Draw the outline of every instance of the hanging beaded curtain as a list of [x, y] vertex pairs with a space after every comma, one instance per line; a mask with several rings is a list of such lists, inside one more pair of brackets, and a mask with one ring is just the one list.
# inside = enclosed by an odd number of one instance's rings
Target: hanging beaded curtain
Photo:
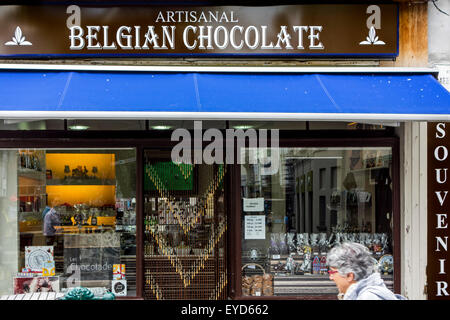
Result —
[[145, 161], [144, 195], [145, 261], [145, 299], [226, 299], [227, 274], [225, 257], [226, 231], [227, 226], [224, 199], [224, 189], [225, 165], [201, 165], [179, 164], [163, 159], [156, 159], [160, 154], [147, 150]]

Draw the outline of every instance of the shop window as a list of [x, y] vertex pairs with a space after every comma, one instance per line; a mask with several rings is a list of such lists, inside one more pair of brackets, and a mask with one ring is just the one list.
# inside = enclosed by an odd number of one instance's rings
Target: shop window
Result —
[[[392, 148], [378, 147], [376, 148], [280, 148], [278, 153], [271, 157], [272, 170], [268, 170], [259, 164], [249, 164], [249, 161], [241, 165], [242, 268], [242, 296], [328, 296], [334, 299], [338, 292], [334, 283], [329, 278], [327, 271], [326, 254], [334, 245], [347, 241], [359, 242], [368, 247], [378, 262], [377, 268], [388, 287], [393, 288], [392, 179]], [[244, 149], [247, 161], [251, 149]], [[258, 163], [268, 163], [263, 159]], [[270, 158], [270, 148], [267, 153]]]
[[9, 150], [2, 149], [0, 153], [0, 175], [3, 182], [1, 190], [0, 239], [1, 248], [0, 257], [1, 270], [0, 277], [0, 294], [18, 294], [34, 292], [66, 292], [70, 287], [81, 286], [91, 288], [96, 295], [100, 296], [107, 291], [111, 290], [119, 296], [123, 295], [136, 296], [136, 153], [134, 149], [59, 149], [31, 149]]

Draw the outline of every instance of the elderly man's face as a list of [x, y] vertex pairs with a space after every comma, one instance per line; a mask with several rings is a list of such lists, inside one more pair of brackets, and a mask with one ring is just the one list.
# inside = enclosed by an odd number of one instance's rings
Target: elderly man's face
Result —
[[329, 278], [334, 281], [339, 291], [339, 293], [343, 293], [345, 294], [348, 288], [351, 284], [356, 283], [356, 281], [354, 281], [354, 277], [353, 273], [350, 273], [345, 276], [343, 276], [338, 273], [336, 268], [330, 267], [330, 273]]

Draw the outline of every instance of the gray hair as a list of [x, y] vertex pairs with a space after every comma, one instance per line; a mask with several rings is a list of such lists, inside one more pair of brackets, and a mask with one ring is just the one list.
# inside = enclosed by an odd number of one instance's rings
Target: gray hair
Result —
[[329, 251], [327, 255], [327, 264], [331, 267], [336, 268], [340, 275], [345, 276], [349, 273], [353, 273], [356, 281], [361, 280], [369, 276], [376, 271], [374, 265], [378, 262], [372, 256], [368, 248], [358, 243], [352, 242], [345, 242], [336, 246]]

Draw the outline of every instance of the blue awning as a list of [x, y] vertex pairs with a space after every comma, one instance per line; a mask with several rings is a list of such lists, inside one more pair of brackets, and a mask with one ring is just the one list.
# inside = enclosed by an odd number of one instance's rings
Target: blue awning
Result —
[[62, 71], [38, 70], [0, 70], [0, 118], [40, 118], [143, 119], [202, 119], [303, 120], [378, 120], [393, 121], [416, 120], [450, 120], [450, 93], [429, 73], [410, 74], [406, 73], [256, 73], [184, 72]]

